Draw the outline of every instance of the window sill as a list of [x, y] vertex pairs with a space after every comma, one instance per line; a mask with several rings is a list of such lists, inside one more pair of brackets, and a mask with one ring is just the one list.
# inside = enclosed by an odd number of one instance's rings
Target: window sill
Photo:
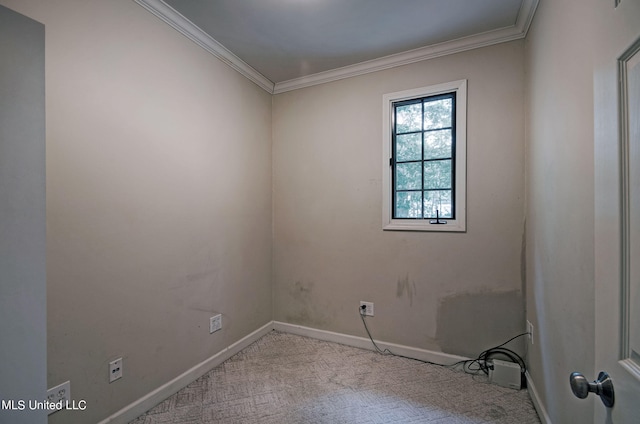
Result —
[[446, 224], [430, 224], [428, 220], [409, 220], [395, 219], [390, 222], [388, 222], [383, 225], [383, 230], [388, 231], [410, 231], [433, 232], [466, 232], [466, 227], [463, 222], [448, 219]]

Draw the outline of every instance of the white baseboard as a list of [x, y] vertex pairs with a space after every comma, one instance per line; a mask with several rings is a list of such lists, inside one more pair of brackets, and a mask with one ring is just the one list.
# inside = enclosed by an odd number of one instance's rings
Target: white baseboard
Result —
[[141, 398], [101, 421], [97, 424], [125, 424], [133, 420], [155, 406], [181, 389], [202, 376], [249, 345], [273, 330], [273, 322], [271, 321], [260, 328], [195, 366]]
[[[337, 343], [354, 347], [371, 350], [375, 350], [370, 339], [366, 338], [312, 328], [275, 321], [273, 323], [273, 329], [279, 331]], [[375, 340], [376, 344], [383, 350], [388, 349], [396, 354], [424, 361], [432, 362], [445, 365], [449, 365], [460, 361], [467, 360], [470, 358], [455, 355], [396, 344]]]
[[542, 424], [552, 424], [551, 420], [539, 396], [535, 386], [532, 379], [527, 371], [525, 375], [527, 383], [527, 388], [531, 399], [535, 409], [540, 419]]

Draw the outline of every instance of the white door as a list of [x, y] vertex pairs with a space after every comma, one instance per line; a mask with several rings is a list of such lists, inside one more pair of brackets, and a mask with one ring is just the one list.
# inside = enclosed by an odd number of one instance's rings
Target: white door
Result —
[[611, 423], [617, 424], [640, 423], [640, 0], [594, 0], [594, 104], [595, 136], [595, 227], [596, 329], [595, 333], [596, 367], [589, 379], [593, 380], [601, 370], [610, 374], [614, 385], [615, 401], [613, 408], [606, 408], [600, 401], [596, 401], [594, 424]]

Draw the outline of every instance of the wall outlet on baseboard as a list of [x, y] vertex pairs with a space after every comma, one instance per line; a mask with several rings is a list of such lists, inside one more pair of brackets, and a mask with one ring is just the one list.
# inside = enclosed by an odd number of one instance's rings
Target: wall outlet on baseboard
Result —
[[[59, 404], [63, 406], [67, 404], [70, 400], [70, 380], [65, 382], [47, 390], [47, 396], [46, 401], [52, 403]], [[53, 409], [48, 409], [48, 414], [52, 414], [60, 409], [51, 408]]]
[[222, 318], [221, 314], [218, 314], [210, 318], [210, 334], [221, 329], [222, 327]]
[[369, 316], [374, 316], [374, 304], [375, 303], [371, 302], [360, 301], [360, 312], [362, 315]]
[[535, 343], [534, 342], [533, 338], [534, 332], [534, 328], [532, 324], [529, 320], [526, 321], [527, 327], [528, 337], [531, 344]]
[[113, 382], [116, 380], [120, 379], [123, 375], [123, 367], [122, 358], [119, 358], [114, 360], [109, 363], [109, 383]]

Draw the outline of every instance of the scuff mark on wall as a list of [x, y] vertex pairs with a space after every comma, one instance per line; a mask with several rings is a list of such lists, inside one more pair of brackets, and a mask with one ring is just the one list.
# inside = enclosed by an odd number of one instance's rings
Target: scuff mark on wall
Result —
[[417, 290], [415, 282], [410, 282], [408, 274], [403, 278], [399, 278], [397, 284], [396, 297], [401, 299], [406, 292], [406, 295], [409, 300], [410, 306], [413, 306], [413, 299], [416, 294]]
[[320, 302], [314, 292], [315, 283], [311, 281], [306, 282], [302, 281], [297, 281], [288, 289], [288, 295], [292, 298], [291, 311], [285, 316], [286, 322], [318, 328], [325, 326], [331, 322], [331, 305]]
[[[191, 311], [204, 313], [207, 316], [212, 314], [221, 312], [221, 302], [219, 294], [221, 290], [220, 279], [220, 270], [217, 266], [212, 268], [204, 268], [199, 269], [195, 268], [193, 272], [182, 274], [176, 282], [167, 289], [171, 292], [170, 297], [175, 304], [181, 307], [185, 306]], [[185, 297], [185, 293], [189, 293], [189, 296]]]
[[302, 281], [297, 281], [289, 290], [289, 294], [296, 300], [308, 303], [308, 302], [313, 291], [314, 286], [314, 282], [308, 282], [306, 283]]
[[199, 281], [204, 280], [216, 280], [217, 275], [219, 271], [218, 269], [208, 269], [203, 271], [191, 273], [186, 275], [186, 280], [190, 283]]
[[[524, 322], [525, 318], [524, 311], [522, 307], [522, 293], [518, 290], [499, 292], [486, 291], [456, 294], [442, 298], [438, 304], [436, 337], [441, 347], [443, 352], [464, 356], [475, 357], [486, 349], [495, 346], [524, 331], [525, 326]], [[523, 340], [516, 340], [508, 347], [523, 356]]]
[[323, 319], [319, 318], [314, 314], [307, 310], [303, 309], [299, 309], [293, 313], [286, 315], [286, 322], [310, 327], [315, 328], [321, 327], [328, 322]]

